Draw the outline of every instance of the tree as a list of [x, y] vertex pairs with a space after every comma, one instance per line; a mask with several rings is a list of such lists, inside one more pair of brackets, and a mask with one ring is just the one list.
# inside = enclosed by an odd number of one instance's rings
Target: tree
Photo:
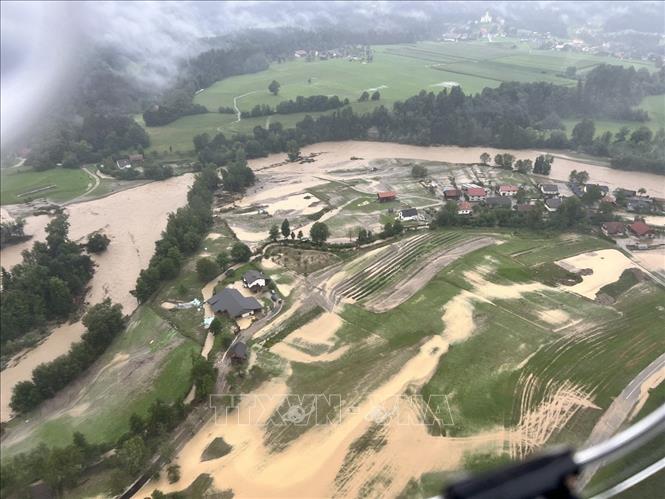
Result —
[[497, 154], [495, 157], [495, 165], [500, 168], [507, 169], [512, 169], [513, 162], [515, 158], [512, 154], [506, 153], [501, 154]]
[[276, 241], [278, 239], [280, 231], [279, 230], [278, 226], [275, 224], [273, 224], [270, 229], [269, 232], [269, 237], [272, 241]]
[[587, 171], [581, 170], [583, 171], [572, 170], [569, 175], [569, 180], [571, 183], [575, 183], [579, 185], [585, 185], [589, 179], [589, 175]]
[[65, 488], [72, 488], [76, 486], [83, 469], [83, 457], [80, 450], [75, 446], [71, 445], [63, 448], [57, 448], [51, 449], [44, 468], [44, 481], [50, 485], [59, 495], [62, 495]]
[[395, 220], [392, 227], [393, 233], [393, 235], [399, 235], [403, 232], [404, 228], [401, 221], [398, 219], [396, 220]]
[[215, 278], [220, 273], [220, 269], [216, 262], [210, 258], [205, 257], [197, 260], [196, 265], [196, 270], [198, 277], [201, 282], [208, 282]]
[[139, 436], [134, 436], [124, 442], [118, 451], [117, 455], [120, 463], [124, 470], [129, 474], [133, 476], [140, 472], [147, 457], [147, 449], [143, 439]]
[[234, 262], [238, 263], [245, 262], [249, 261], [252, 253], [250, 248], [245, 244], [240, 242], [236, 242], [233, 246], [231, 250], [231, 256]]
[[169, 483], [173, 484], [179, 481], [181, 476], [180, 470], [180, 466], [176, 464], [172, 464], [167, 467], [167, 476]]
[[303, 237], [303, 235], [302, 230], [299, 230], [297, 236], [300, 241]]
[[284, 219], [281, 225], [281, 232], [284, 238], [286, 238], [290, 235], [291, 231], [290, 226], [288, 219]]
[[644, 187], [640, 187], [637, 192], [640, 196], [644, 196], [645, 195], [647, 191]]
[[412, 177], [417, 178], [422, 178], [427, 177], [428, 173], [428, 171], [426, 167], [422, 165], [414, 165], [412, 168], [411, 173]]
[[105, 251], [110, 243], [110, 239], [106, 235], [102, 233], [95, 233], [89, 237], [87, 242], [86, 247], [88, 251], [97, 254]]
[[281, 86], [280, 83], [275, 80], [274, 80], [269, 84], [268, 89], [272, 94], [276, 96], [279, 92]]
[[214, 335], [216, 335], [220, 333], [222, 329], [222, 323], [220, 319], [216, 317], [212, 320], [212, 321], [209, 326], [209, 331]]
[[310, 236], [313, 242], [320, 244], [324, 242], [328, 239], [329, 235], [329, 231], [328, 227], [325, 223], [321, 222], [317, 222], [313, 224], [310, 230]]
[[480, 160], [482, 164], [487, 165], [488, 165], [491, 158], [491, 157], [487, 152], [483, 152], [480, 156]]
[[367, 91], [363, 91], [361, 95], [358, 100], [360, 102], [365, 102], [369, 100], [370, 95]]
[[380, 100], [380, 92], [377, 90], [372, 93], [371, 98], [372, 101], [376, 101]]
[[220, 271], [224, 271], [230, 263], [230, 259], [228, 254], [226, 251], [222, 251], [217, 255], [216, 260], [216, 262], [219, 267]]
[[293, 162], [297, 161], [300, 157], [300, 149], [297, 141], [293, 140], [289, 140], [287, 143], [287, 154], [289, 161]]
[[296, 234], [293, 230], [290, 235], [290, 236], [293, 241], [296, 237]]
[[536, 159], [534, 163], [533, 172], [534, 174], [549, 175], [551, 169], [551, 165], [554, 160], [553, 156], [548, 154], [546, 155], [539, 155]]
[[591, 205], [603, 198], [603, 193], [597, 185], [586, 185], [585, 192], [581, 199], [584, 204]]
[[529, 159], [520, 159], [515, 162], [515, 166], [518, 172], [524, 174], [529, 174], [531, 171], [533, 167], [533, 162]]
[[580, 122], [576, 124], [572, 131], [572, 139], [574, 143], [577, 147], [584, 146], [588, 146], [592, 144], [595, 133], [595, 125], [593, 121], [588, 119], [585, 119]]

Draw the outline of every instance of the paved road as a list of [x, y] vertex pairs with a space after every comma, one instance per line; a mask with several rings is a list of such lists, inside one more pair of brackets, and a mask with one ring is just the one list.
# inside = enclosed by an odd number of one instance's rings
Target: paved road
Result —
[[[615, 399], [596, 424], [591, 433], [584, 446], [585, 448], [599, 443], [609, 438], [617, 433], [625, 422], [633, 409], [639, 401], [641, 390], [641, 386], [652, 376], [660, 370], [665, 368], [665, 353], [663, 353], [638, 374], [624, 389]], [[579, 481], [580, 486], [580, 490], [588, 483], [596, 472], [603, 465], [602, 461], [586, 468]]]

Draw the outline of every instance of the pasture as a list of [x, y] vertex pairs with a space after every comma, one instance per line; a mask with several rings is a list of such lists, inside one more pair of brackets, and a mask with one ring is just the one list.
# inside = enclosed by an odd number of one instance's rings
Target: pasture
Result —
[[[322, 113], [302, 113], [243, 119], [239, 122], [234, 114], [221, 114], [217, 112], [219, 106], [232, 107], [236, 105], [242, 111], [250, 111], [255, 105], [266, 104], [273, 107], [285, 100], [294, 99], [298, 96], [326, 95], [349, 99], [354, 110], [358, 112], [369, 111], [380, 104], [391, 108], [395, 101], [403, 100], [423, 90], [437, 92], [458, 83], [467, 94], [477, 93], [488, 87], [496, 87], [504, 81], [545, 81], [568, 86], [575, 85], [575, 80], [561, 76], [567, 67], [574, 66], [581, 74], [601, 63], [631, 65], [653, 69], [653, 64], [640, 61], [632, 61], [575, 53], [534, 50], [523, 44], [503, 41], [491, 43], [484, 41], [458, 43], [448, 42], [425, 42], [411, 44], [376, 46], [373, 63], [365, 63], [343, 59], [318, 60], [310, 62], [298, 59], [272, 64], [267, 70], [252, 74], [234, 76], [217, 82], [197, 94], [193, 101], [204, 106], [211, 112], [206, 114], [183, 117], [166, 126], [146, 128], [151, 137], [151, 151], [192, 151], [192, 136], [205, 132], [213, 135], [221, 131], [228, 135], [240, 132], [248, 133], [257, 125], [265, 126], [271, 122], [280, 122], [286, 127], [292, 127], [307, 114], [314, 116]], [[370, 91], [379, 90], [382, 98], [378, 101], [358, 103], [357, 99], [364, 90]], [[266, 87], [274, 79], [282, 85], [276, 97]]]
[[[84, 193], [92, 184], [92, 178], [81, 169], [73, 169], [55, 168], [43, 171], [35, 171], [24, 167], [3, 169], [0, 175], [0, 203], [4, 205], [22, 203], [37, 198], [47, 198], [52, 201], [61, 202], [70, 200]], [[38, 190], [50, 186], [54, 186], [44, 190]], [[31, 190], [36, 192], [28, 194]]]

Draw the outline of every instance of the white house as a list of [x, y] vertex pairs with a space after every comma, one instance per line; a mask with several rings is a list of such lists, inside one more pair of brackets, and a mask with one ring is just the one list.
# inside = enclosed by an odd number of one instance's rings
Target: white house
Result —
[[471, 187], [467, 189], [467, 196], [469, 201], [481, 201], [485, 200], [486, 196], [486, 192], [484, 188], [480, 187]]
[[504, 184], [505, 185], [500, 185], [498, 189], [498, 194], [501, 196], [514, 196], [516, 195], [518, 191], [518, 187], [514, 185]]
[[400, 210], [399, 215], [399, 220], [402, 221], [414, 221], [418, 219], [418, 212], [416, 208], [408, 208], [406, 209]]
[[468, 215], [472, 214], [473, 209], [472, 204], [466, 201], [463, 201], [458, 204], [458, 212], [457, 210], [458, 215]]
[[249, 270], [244, 274], [242, 279], [245, 286], [250, 289], [254, 291], [262, 289], [266, 284], [267, 279], [261, 272], [254, 270]]

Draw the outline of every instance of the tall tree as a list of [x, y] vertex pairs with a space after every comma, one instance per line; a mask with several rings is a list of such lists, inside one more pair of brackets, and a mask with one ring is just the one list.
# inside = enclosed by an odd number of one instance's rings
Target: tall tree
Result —
[[269, 84], [268, 89], [272, 94], [276, 96], [279, 92], [281, 86], [280, 83], [275, 80], [271, 80], [273, 81]]
[[281, 232], [284, 238], [286, 238], [290, 235], [291, 231], [290, 226], [288, 219], [284, 219], [281, 225]]

